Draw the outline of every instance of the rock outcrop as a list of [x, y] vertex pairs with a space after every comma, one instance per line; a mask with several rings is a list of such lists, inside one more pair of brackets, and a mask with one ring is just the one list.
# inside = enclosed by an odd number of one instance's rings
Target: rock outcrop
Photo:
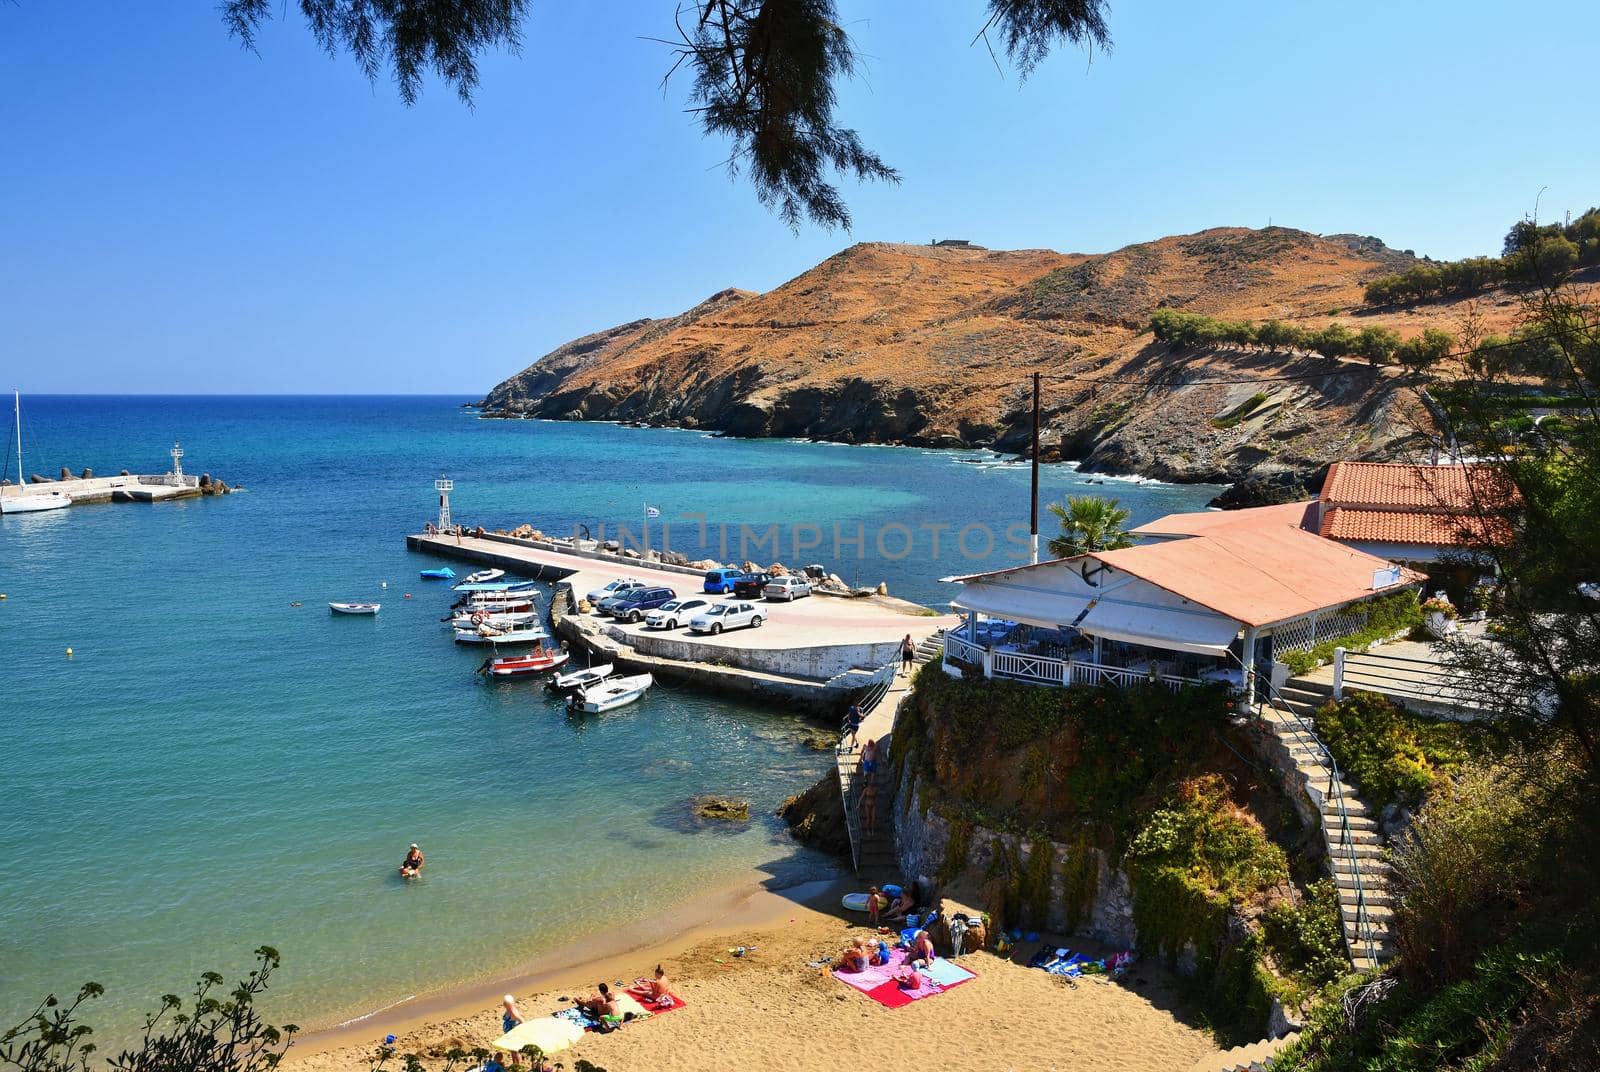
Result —
[[851, 852], [838, 772], [835, 767], [815, 785], [785, 800], [776, 813], [789, 827], [794, 837], [802, 843], [822, 851], [848, 858]]
[[[1155, 308], [1169, 306], [1224, 317], [1393, 326], [1409, 337], [1428, 325], [1458, 330], [1459, 309], [1451, 302], [1371, 313], [1361, 307], [1364, 283], [1417, 262], [1373, 239], [1279, 229], [1222, 228], [1140, 244], [1099, 256], [864, 243], [849, 248], [769, 293], [723, 290], [677, 317], [637, 320], [569, 342], [496, 387], [480, 403], [484, 416], [596, 419], [707, 429], [723, 435], [805, 437], [835, 441], [1027, 450], [1031, 428], [1030, 373], [1045, 374], [1041, 458], [1079, 461], [1086, 469], [1187, 481], [1229, 481], [1275, 473], [1311, 478], [1337, 457], [1383, 459], [1420, 452], [1431, 422], [1399, 371], [1315, 356], [1223, 347], [1185, 351], [1153, 342], [1143, 330]], [[1223, 419], [1259, 392], [1265, 394], [1243, 420]]]

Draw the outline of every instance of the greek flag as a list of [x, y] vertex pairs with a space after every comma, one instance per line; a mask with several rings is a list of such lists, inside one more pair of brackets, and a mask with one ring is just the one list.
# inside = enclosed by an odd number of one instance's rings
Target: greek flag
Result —
[[645, 515], [647, 519], [655, 519], [660, 517], [660, 511], [657, 507], [646, 505]]

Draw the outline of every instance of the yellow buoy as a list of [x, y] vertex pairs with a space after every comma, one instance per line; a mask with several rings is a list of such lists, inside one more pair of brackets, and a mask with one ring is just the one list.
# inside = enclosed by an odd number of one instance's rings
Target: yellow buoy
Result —
[[66, 654], [69, 658], [73, 656], [73, 650], [70, 646], [66, 650]]

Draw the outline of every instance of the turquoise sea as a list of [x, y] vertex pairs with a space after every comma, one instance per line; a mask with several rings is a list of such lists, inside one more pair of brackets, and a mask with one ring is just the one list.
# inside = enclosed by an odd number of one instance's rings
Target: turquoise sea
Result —
[[[804, 747], [797, 716], [666, 688], [605, 719], [571, 723], [532, 681], [489, 685], [473, 673], [484, 653], [455, 647], [440, 622], [451, 593], [416, 579], [431, 560], [405, 551], [403, 538], [435, 513], [434, 477], [449, 473], [456, 519], [489, 527], [639, 526], [645, 501], [661, 509], [673, 546], [697, 555], [702, 513], [713, 557], [724, 523], [735, 551], [741, 524], [757, 538], [779, 524], [782, 547], [753, 556], [792, 562], [793, 523], [817, 527], [822, 544], [797, 556], [926, 604], [951, 597], [937, 577], [1008, 564], [1003, 526], [1027, 519], [1028, 470], [988, 454], [708, 438], [695, 432], [540, 422], [480, 421], [454, 397], [44, 397], [23, 398], [26, 471], [165, 472], [173, 439], [183, 440], [185, 468], [245, 485], [242, 495], [149, 506], [105, 505], [0, 519], [0, 700], [7, 752], [0, 780], [0, 1022], [16, 1023], [45, 992], [69, 993], [88, 978], [108, 986], [95, 1018], [113, 1032], [131, 1029], [160, 992], [182, 991], [200, 970], [242, 971], [255, 945], [274, 944], [286, 958], [270, 1011], [276, 1019], [323, 1027], [407, 997], [514, 970], [537, 953], [659, 911], [756, 870], [778, 885], [831, 873], [832, 863], [793, 845], [770, 814], [783, 797], [816, 780], [828, 758]], [[1043, 494], [1089, 491], [1118, 495], [1139, 520], [1203, 504], [1217, 489], [1088, 479], [1063, 466], [1046, 468]], [[687, 819], [686, 800], [703, 791], [748, 796], [759, 819], [743, 830], [701, 829]], [[972, 523], [1002, 533], [989, 559], [962, 558], [950, 537]], [[428, 852], [426, 878], [406, 885], [393, 870], [411, 840]], [[333, 618], [329, 599], [381, 599], [377, 620]], [[833, 525], [844, 526], [843, 556], [834, 557]]]

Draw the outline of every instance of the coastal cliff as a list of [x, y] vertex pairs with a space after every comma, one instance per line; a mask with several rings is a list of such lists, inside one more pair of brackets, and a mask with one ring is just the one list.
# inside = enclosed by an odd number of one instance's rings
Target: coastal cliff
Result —
[[1225, 346], [1182, 348], [1154, 341], [1145, 329], [1154, 310], [1167, 307], [1232, 318], [1393, 327], [1409, 338], [1429, 326], [1457, 328], [1461, 309], [1447, 301], [1412, 309], [1371, 311], [1361, 306], [1364, 284], [1419, 262], [1375, 239], [1346, 235], [1321, 236], [1286, 228], [1222, 228], [1140, 244], [1102, 255], [858, 243], [764, 295], [728, 288], [675, 317], [636, 320], [567, 343], [495, 387], [479, 404], [485, 416], [627, 421], [711, 430], [723, 434], [1025, 451], [1031, 427], [1030, 374], [1044, 374], [1042, 459], [1079, 461], [1087, 470], [1187, 481], [1226, 482], [1284, 474], [1308, 480], [1337, 458], [1389, 459], [1425, 450], [1432, 423], [1401, 370], [1299, 352]]

